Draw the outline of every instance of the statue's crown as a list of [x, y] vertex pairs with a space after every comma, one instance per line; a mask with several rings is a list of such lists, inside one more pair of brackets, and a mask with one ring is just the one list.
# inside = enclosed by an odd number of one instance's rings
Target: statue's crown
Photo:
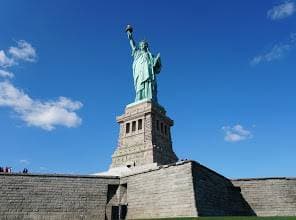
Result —
[[148, 46], [148, 42], [145, 38], [144, 40], [142, 40], [138, 43], [140, 44], [144, 44]]

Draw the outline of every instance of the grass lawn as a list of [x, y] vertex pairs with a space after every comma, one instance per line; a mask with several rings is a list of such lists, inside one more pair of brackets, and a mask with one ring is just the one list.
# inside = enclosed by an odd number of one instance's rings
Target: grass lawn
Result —
[[[196, 218], [171, 218], [153, 219], [154, 220], [296, 220], [296, 217], [200, 217]], [[147, 219], [140, 219], [143, 220], [149, 220]], [[152, 220], [151, 218], [150, 220]]]

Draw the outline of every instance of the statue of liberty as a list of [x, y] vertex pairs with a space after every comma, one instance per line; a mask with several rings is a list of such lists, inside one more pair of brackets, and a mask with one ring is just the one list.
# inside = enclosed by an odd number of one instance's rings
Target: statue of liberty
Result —
[[139, 46], [136, 46], [135, 42], [133, 38], [132, 33], [133, 29], [129, 24], [126, 29], [126, 30], [132, 51], [132, 55], [134, 59], [132, 67], [133, 69], [133, 73], [134, 83], [136, 94], [135, 102], [146, 99], [151, 100], [157, 103], [157, 83], [156, 76], [161, 70], [161, 65], [160, 54], [158, 53], [156, 57], [151, 54], [149, 50], [148, 43], [144, 41], [139, 42]]

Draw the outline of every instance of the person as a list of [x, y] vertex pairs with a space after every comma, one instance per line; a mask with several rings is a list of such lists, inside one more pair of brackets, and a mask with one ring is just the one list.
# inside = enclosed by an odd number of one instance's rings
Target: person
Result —
[[3, 167], [0, 167], [0, 173], [3, 172], [4, 172], [4, 171]]
[[135, 86], [136, 96], [135, 101], [139, 101], [144, 99], [148, 99], [152, 100], [157, 103], [157, 87], [156, 74], [160, 73], [161, 69], [161, 65], [160, 54], [158, 53], [156, 57], [150, 53], [149, 48], [148, 42], [144, 41], [139, 42], [138, 48], [136, 45], [132, 35], [132, 28], [129, 24], [126, 30], [132, 51], [133, 61], [132, 70], [133, 68], [134, 88]]
[[23, 171], [24, 174], [27, 174], [28, 173], [28, 169], [26, 168], [24, 168]]

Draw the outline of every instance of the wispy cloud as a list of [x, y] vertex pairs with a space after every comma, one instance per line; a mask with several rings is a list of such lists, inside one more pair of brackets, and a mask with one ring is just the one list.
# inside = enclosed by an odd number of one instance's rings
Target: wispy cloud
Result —
[[35, 48], [29, 43], [23, 40], [19, 40], [21, 41], [17, 41], [17, 47], [10, 47], [8, 52], [12, 57], [15, 60], [23, 60], [28, 62], [32, 62], [36, 61], [36, 58], [37, 56]]
[[222, 129], [225, 133], [225, 135], [224, 140], [228, 142], [237, 142], [245, 140], [250, 139], [253, 137], [252, 133], [248, 130], [244, 129], [242, 125], [238, 124], [232, 127], [230, 126], [223, 126]]
[[251, 64], [252, 65], [256, 65], [263, 62], [270, 62], [276, 60], [278, 60], [284, 56], [287, 52], [291, 50], [292, 46], [293, 45], [285, 44], [279, 43], [281, 44], [276, 44], [267, 52], [263, 54], [259, 55], [258, 55], [252, 59]]
[[11, 72], [3, 70], [0, 69], [0, 79], [1, 77], [4, 78], [13, 78], [14, 76], [15, 75]]
[[12, 108], [23, 121], [29, 126], [35, 126], [50, 131], [54, 129], [59, 125], [69, 127], [76, 127], [81, 124], [81, 118], [74, 112], [82, 107], [82, 103], [77, 101], [73, 101], [70, 99], [61, 96], [58, 100], [52, 101], [52, 100], [44, 102], [37, 100], [32, 99], [29, 95], [26, 94], [21, 90], [17, 88], [9, 82], [5, 81], [6, 82], [0, 82], [0, 107], [8, 107]]
[[20, 89], [14, 86], [9, 79], [13, 78], [14, 74], [6, 70], [20, 61], [31, 62], [36, 61], [37, 56], [35, 48], [29, 43], [23, 40], [17, 42], [17, 46], [11, 46], [6, 54], [4, 50], [0, 50], [0, 68], [0, 79], [5, 77], [5, 80], [0, 81], [0, 107], [8, 107], [12, 109], [20, 119], [24, 121], [29, 126], [35, 126], [50, 131], [56, 128], [56, 126], [75, 127], [81, 124], [81, 118], [77, 115], [76, 111], [82, 107], [82, 103], [78, 101], [72, 101], [71, 99], [64, 97], [60, 97], [56, 100], [42, 101], [34, 99]]
[[7, 52], [3, 51], [5, 50], [0, 50], [0, 67], [5, 68], [7, 68], [18, 64], [19, 61], [33, 62], [36, 61], [37, 56], [36, 49], [29, 43], [23, 40], [19, 40], [21, 41], [17, 41], [17, 46], [13, 46], [9, 48]]
[[295, 2], [289, 1], [287, 1], [279, 5], [275, 6], [267, 12], [267, 17], [272, 20], [277, 20], [282, 19], [288, 17], [292, 15], [296, 12], [296, 6]]
[[278, 60], [285, 56], [288, 52], [296, 47], [296, 33], [292, 33], [289, 38], [285, 42], [281, 42], [273, 45], [269, 50], [262, 54], [256, 56], [251, 60], [250, 64], [254, 66], [255, 65], [265, 62], [270, 62], [276, 60]]
[[11, 58], [9, 58], [3, 50], [0, 50], [0, 67], [4, 68], [9, 67], [15, 64], [14, 60]]

